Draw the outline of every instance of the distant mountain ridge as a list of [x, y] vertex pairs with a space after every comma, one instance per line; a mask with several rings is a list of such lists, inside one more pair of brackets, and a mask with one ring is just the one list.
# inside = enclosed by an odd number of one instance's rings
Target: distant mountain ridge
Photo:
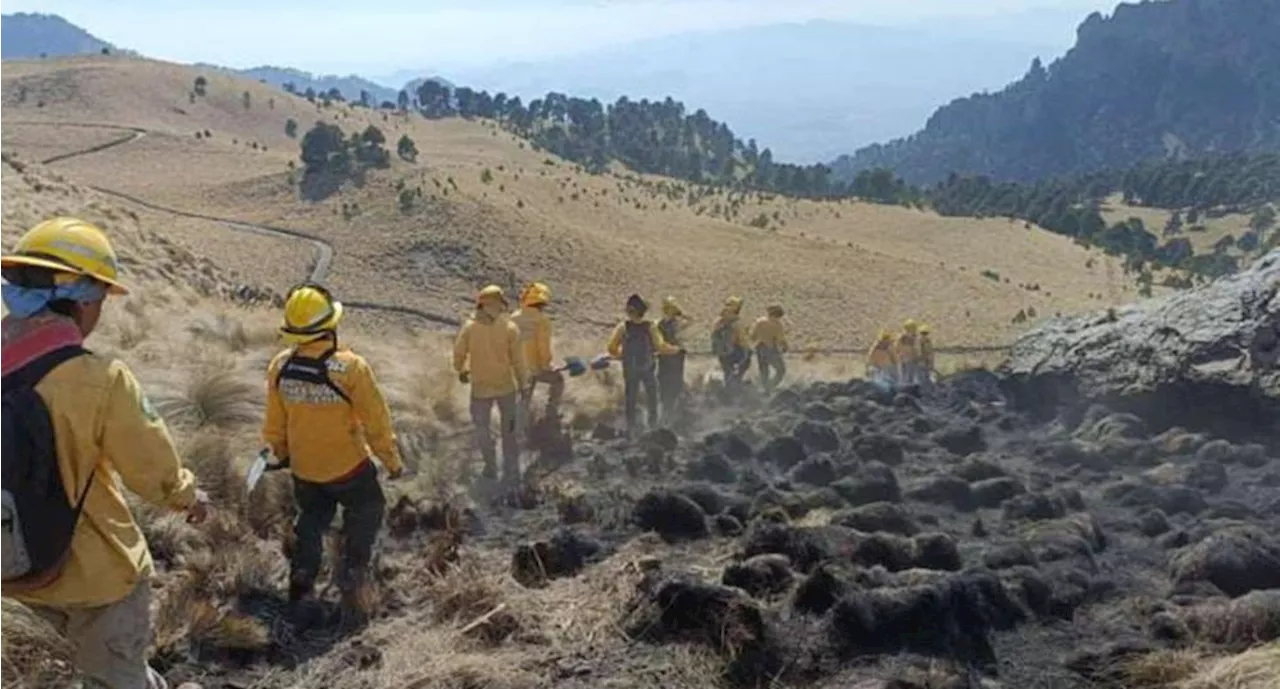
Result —
[[1094, 12], [1078, 28], [1076, 46], [1046, 69], [1038, 60], [1023, 78], [999, 92], [958, 99], [936, 110], [922, 131], [890, 143], [869, 146], [831, 163], [836, 178], [851, 179], [858, 171], [886, 167], [914, 184], [932, 184], [953, 173], [986, 175], [998, 180], [1030, 181], [1056, 175], [1127, 166], [1146, 159], [1230, 152], [1280, 151], [1280, 2], [1273, 0], [1170, 0], [1118, 6], [1108, 19]]
[[662, 100], [669, 97], [707, 111], [745, 137], [770, 147], [779, 159], [794, 162], [822, 162], [858, 146], [903, 135], [920, 124], [937, 105], [957, 95], [1002, 84], [1022, 73], [1036, 56], [1052, 57], [1068, 47], [1036, 39], [1023, 40], [1016, 34], [980, 35], [973, 31], [949, 34], [944, 26], [888, 27], [833, 21], [812, 21], [709, 32], [682, 33], [561, 58], [452, 71], [454, 81], [471, 87], [531, 99], [553, 91], [610, 102], [620, 98]]
[[57, 15], [51, 14], [21, 13], [4, 14], [0, 26], [0, 58], [11, 59], [38, 58], [44, 56], [58, 56], [99, 53], [103, 50], [114, 50], [114, 46]]
[[300, 94], [310, 88], [319, 93], [327, 92], [335, 88], [349, 101], [359, 101], [362, 91], [369, 93], [376, 105], [384, 101], [396, 102], [398, 90], [374, 82], [354, 74], [345, 76], [333, 75], [320, 75], [293, 68], [264, 65], [245, 69], [234, 69], [211, 65], [202, 64], [197, 66], [223, 69], [279, 87], [292, 83]]

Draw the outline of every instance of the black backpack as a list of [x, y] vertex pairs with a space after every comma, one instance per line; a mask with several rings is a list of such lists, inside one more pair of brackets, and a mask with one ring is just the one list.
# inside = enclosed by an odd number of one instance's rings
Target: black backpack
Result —
[[73, 506], [59, 471], [55, 433], [47, 405], [34, 388], [49, 372], [65, 361], [89, 353], [80, 346], [72, 345], [51, 351], [3, 377], [2, 457], [3, 533], [3, 581], [7, 584], [30, 584], [34, 586], [51, 581], [60, 571], [68, 554], [77, 523], [96, 472], [95, 467]]
[[625, 327], [623, 346], [623, 364], [625, 369], [637, 371], [644, 371], [652, 367], [654, 363], [654, 343], [651, 323], [647, 321], [637, 322], [627, 321]]
[[351, 400], [348, 394], [339, 387], [329, 376], [328, 361], [337, 352], [335, 347], [316, 358], [300, 356], [296, 352], [289, 357], [283, 365], [275, 381], [278, 390], [281, 381], [286, 379], [299, 381], [327, 387], [347, 403], [351, 405]]

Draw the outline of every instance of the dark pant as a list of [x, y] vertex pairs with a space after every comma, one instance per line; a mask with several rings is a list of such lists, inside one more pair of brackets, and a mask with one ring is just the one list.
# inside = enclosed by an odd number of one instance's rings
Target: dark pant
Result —
[[340, 570], [337, 574], [339, 587], [342, 592], [352, 592], [359, 588], [371, 560], [374, 545], [381, 527], [385, 510], [385, 500], [373, 462], [366, 461], [353, 477], [333, 483], [315, 483], [294, 477], [294, 492], [298, 513], [294, 526], [295, 544], [291, 565], [291, 597], [296, 598], [311, 592], [320, 569], [323, 555], [323, 536], [332, 523], [338, 506], [342, 505], [342, 549]]
[[719, 357], [719, 361], [723, 374], [726, 387], [738, 388], [750, 366], [750, 351], [745, 349], [737, 349], [731, 354]]
[[526, 424], [531, 423], [534, 417], [532, 403], [533, 394], [536, 383], [543, 383], [547, 385], [549, 393], [546, 411], [547, 416], [554, 416], [558, 414], [565, 387], [565, 378], [562, 373], [553, 369], [546, 369], [533, 374], [531, 378], [532, 383], [526, 392], [521, 396], [521, 414]]
[[638, 431], [638, 396], [643, 386], [646, 399], [647, 419], [650, 427], [656, 427], [658, 420], [658, 394], [656, 374], [654, 365], [638, 367], [624, 367], [624, 389], [626, 418], [628, 431]]
[[658, 364], [657, 378], [663, 418], [669, 423], [674, 416], [683, 397], [685, 388], [684, 373], [686, 355], [682, 353], [677, 355], [659, 357]]
[[756, 350], [758, 364], [762, 385], [767, 390], [771, 390], [777, 386], [786, 375], [786, 364], [781, 351], [775, 347], [760, 345]]

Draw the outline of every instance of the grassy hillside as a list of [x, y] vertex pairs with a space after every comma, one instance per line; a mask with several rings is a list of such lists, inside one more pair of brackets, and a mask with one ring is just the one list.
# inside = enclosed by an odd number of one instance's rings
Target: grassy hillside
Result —
[[[102, 142], [103, 133], [51, 123], [96, 123], [146, 130], [138, 139], [97, 153], [58, 162], [56, 168], [74, 179], [174, 208], [299, 230], [331, 243], [336, 254], [329, 280], [349, 299], [385, 302], [454, 316], [464, 311], [474, 287], [490, 280], [513, 286], [532, 279], [548, 280], [556, 293], [556, 311], [565, 328], [595, 337], [630, 292], [679, 296], [704, 327], [725, 295], [743, 293], [753, 314], [772, 301], [785, 305], [799, 341], [829, 346], [861, 346], [876, 329], [914, 315], [938, 323], [940, 339], [957, 344], [1006, 341], [1021, 310], [1043, 315], [1093, 308], [1134, 296], [1113, 261], [1047, 232], [1002, 220], [950, 219], [907, 209], [850, 202], [811, 202], [764, 195], [736, 196], [692, 184], [615, 172], [592, 176], [482, 121], [435, 121], [337, 104], [326, 107], [255, 82], [163, 62], [106, 57], [5, 64], [5, 149], [36, 158]], [[299, 123], [298, 138], [317, 120], [335, 123], [351, 134], [376, 124], [392, 148], [401, 135], [411, 136], [420, 152], [417, 164], [399, 161], [318, 204], [299, 201], [290, 168], [298, 159], [298, 141], [284, 133], [289, 118]], [[214, 229], [178, 228], [181, 241], [267, 284], [279, 285], [302, 276], [282, 273], [310, 250], [302, 243], [292, 252], [280, 240], [267, 250], [236, 238], [214, 239]], [[401, 209], [399, 191], [410, 189], [413, 208]], [[198, 76], [208, 79], [204, 97], [193, 95]]]

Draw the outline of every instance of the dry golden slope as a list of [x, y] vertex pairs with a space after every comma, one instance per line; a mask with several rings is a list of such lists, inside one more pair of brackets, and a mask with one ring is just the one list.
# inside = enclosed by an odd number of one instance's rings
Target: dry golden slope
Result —
[[[1133, 288], [1113, 261], [1055, 235], [1001, 219], [947, 219], [925, 212], [859, 203], [821, 203], [752, 196], [742, 203], [733, 222], [713, 215], [729, 203], [723, 192], [691, 203], [656, 194], [655, 179], [628, 175], [590, 176], [484, 122], [434, 121], [339, 106], [326, 109], [260, 84], [178, 65], [116, 57], [4, 64], [5, 148], [39, 158], [104, 139], [67, 126], [66, 146], [44, 126], [21, 125], [17, 122], [99, 122], [150, 129], [136, 142], [56, 164], [69, 177], [174, 207], [303, 230], [331, 242], [337, 254], [329, 280], [349, 299], [393, 303], [438, 312], [463, 312], [472, 289], [487, 281], [513, 285], [537, 278], [552, 283], [563, 327], [596, 337], [630, 292], [678, 295], [705, 329], [726, 294], [743, 294], [753, 315], [772, 301], [786, 306], [798, 342], [857, 348], [879, 327], [916, 315], [936, 324], [942, 343], [992, 343], [1010, 339], [1014, 314], [1032, 307], [1041, 316], [1082, 310], [1134, 298]], [[301, 202], [288, 181], [287, 165], [297, 157], [297, 142], [284, 136], [284, 121], [292, 116], [303, 131], [319, 118], [337, 122], [349, 132], [376, 123], [393, 146], [401, 134], [411, 135], [421, 152], [417, 165], [396, 161], [391, 170], [370, 175], [367, 184], [317, 204]], [[214, 239], [220, 225], [177, 238], [267, 284], [296, 280], [298, 255], [310, 255], [305, 244], [276, 242], [268, 248], [239, 237]], [[422, 199], [408, 215], [398, 210], [396, 185], [422, 189]], [[191, 83], [202, 72], [209, 80], [208, 96], [190, 101]], [[772, 219], [768, 231], [745, 224], [762, 213]], [[347, 220], [339, 209], [348, 203], [360, 209]], [[480, 181], [487, 168], [493, 181]], [[207, 129], [213, 138], [194, 137]]]

